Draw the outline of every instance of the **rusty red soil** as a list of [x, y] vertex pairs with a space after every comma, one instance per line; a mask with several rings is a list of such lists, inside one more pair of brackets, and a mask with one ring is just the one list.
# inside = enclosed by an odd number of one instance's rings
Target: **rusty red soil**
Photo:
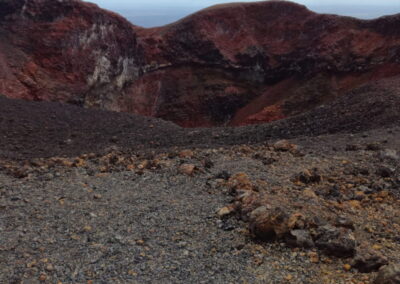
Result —
[[366, 83], [400, 74], [400, 14], [368, 21], [345, 17], [317, 14], [300, 5], [291, 2], [273, 1], [219, 5], [201, 11], [172, 24], [163, 27], [148, 29], [135, 26], [117, 14], [101, 9], [95, 5], [77, 0], [58, 1], [44, 0], [8, 0], [0, 2], [0, 93], [12, 98], [66, 102], [80, 105], [162, 118], [186, 127], [230, 125], [234, 126], [268, 122], [292, 116], [314, 109]]

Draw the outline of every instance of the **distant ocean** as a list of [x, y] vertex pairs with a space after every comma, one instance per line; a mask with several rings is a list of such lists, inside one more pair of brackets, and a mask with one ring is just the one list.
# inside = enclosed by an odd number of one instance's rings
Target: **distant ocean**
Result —
[[196, 9], [191, 10], [187, 9], [181, 9], [183, 10], [175, 9], [169, 9], [165, 9], [151, 10], [116, 10], [116, 12], [120, 14], [126, 18], [132, 23], [139, 26], [146, 27], [152, 27], [161, 26], [172, 23], [193, 13], [197, 11]]
[[176, 21], [185, 16], [187, 16], [183, 14], [181, 15], [170, 15], [164, 14], [166, 15], [151, 16], [153, 15], [133, 16], [128, 16], [127, 19], [132, 23], [139, 26], [146, 27], [153, 27], [162, 26]]
[[[166, 9], [150, 10], [120, 10], [116, 9], [116, 11], [125, 17], [131, 22], [136, 25], [144, 27], [153, 27], [165, 25], [176, 21], [192, 13], [196, 12], [196, 10], [187, 10], [172, 9], [164, 8]], [[365, 6], [358, 5], [354, 6], [346, 5], [348, 6], [340, 5], [310, 5], [308, 9], [321, 13], [336, 14], [355, 17], [363, 19], [370, 19], [393, 14], [400, 13], [400, 0], [398, 4], [391, 6], [379, 6], [363, 5]]]

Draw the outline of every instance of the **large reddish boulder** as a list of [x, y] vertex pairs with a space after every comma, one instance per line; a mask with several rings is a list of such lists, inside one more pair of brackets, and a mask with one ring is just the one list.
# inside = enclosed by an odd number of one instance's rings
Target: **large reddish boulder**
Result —
[[301, 113], [326, 103], [367, 82], [400, 74], [400, 14], [367, 21], [353, 18], [317, 14], [300, 5], [284, 1], [272, 1], [219, 5], [201, 11], [172, 24], [158, 28], [146, 29], [134, 26], [118, 15], [82, 1], [74, 0], [55, 1], [51, 0], [2, 0], [0, 4], [0, 92], [10, 97], [38, 100], [60, 101], [163, 118], [188, 127], [226, 125], [242, 125], [272, 121]]

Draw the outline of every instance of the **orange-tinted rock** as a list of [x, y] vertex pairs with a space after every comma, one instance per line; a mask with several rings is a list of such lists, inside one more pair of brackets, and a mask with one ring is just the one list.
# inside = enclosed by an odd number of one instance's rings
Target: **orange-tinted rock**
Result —
[[191, 164], [182, 164], [179, 168], [179, 172], [186, 175], [191, 176], [193, 175], [196, 169], [195, 165]]
[[334, 99], [344, 93], [368, 82], [400, 74], [400, 14], [368, 21], [330, 15], [320, 15], [308, 10], [303, 6], [285, 1], [268, 1], [215, 6], [201, 11], [177, 22], [160, 28], [145, 29], [133, 25], [118, 15], [78, 0], [53, 1], [49, 0], [5, 0], [0, 2], [0, 92], [9, 97], [33, 100], [52, 100], [164, 118], [185, 127], [227, 125], [240, 125], [273, 121], [307, 111]]

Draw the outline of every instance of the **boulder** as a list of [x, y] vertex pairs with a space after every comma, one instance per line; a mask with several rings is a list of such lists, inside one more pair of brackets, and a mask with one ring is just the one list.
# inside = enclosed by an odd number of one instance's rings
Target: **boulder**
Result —
[[375, 280], [374, 279], [374, 284], [399, 284], [400, 282], [400, 263], [396, 263], [398, 264], [392, 264], [385, 266], [380, 269], [378, 274]]

